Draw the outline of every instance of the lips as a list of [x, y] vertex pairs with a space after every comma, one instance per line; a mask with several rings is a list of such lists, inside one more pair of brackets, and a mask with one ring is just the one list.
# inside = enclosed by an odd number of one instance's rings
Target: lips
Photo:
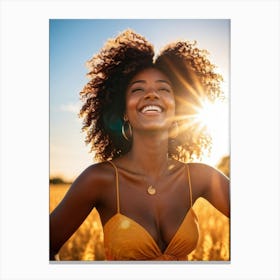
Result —
[[161, 113], [163, 111], [162, 107], [161, 107], [158, 105], [147, 105], [143, 107], [142, 107], [140, 111], [142, 113], [151, 113], [149, 112], [154, 113], [152, 112]]

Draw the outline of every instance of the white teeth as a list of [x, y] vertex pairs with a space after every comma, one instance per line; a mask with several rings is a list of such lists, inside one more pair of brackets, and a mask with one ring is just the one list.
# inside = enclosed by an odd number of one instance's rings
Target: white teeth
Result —
[[141, 111], [143, 113], [148, 112], [146, 111], [151, 111], [162, 112], [162, 110], [159, 106], [153, 105], [147, 105], [149, 106], [145, 106]]

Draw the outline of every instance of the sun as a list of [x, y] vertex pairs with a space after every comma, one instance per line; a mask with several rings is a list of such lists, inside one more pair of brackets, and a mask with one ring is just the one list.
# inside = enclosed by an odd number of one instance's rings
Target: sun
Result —
[[199, 105], [196, 109], [195, 121], [199, 127], [205, 127], [212, 138], [212, 150], [210, 158], [208, 160], [213, 162], [217, 162], [222, 156], [229, 154], [229, 105], [227, 99], [218, 99], [214, 102], [210, 102], [209, 100], [202, 100]]
[[213, 103], [209, 101], [202, 101], [200, 106], [198, 107], [196, 116], [197, 122], [206, 127], [209, 132], [212, 136], [220, 136], [224, 131], [225, 126], [227, 125], [228, 119], [228, 103], [222, 100], [218, 100]]
[[230, 152], [230, 148], [229, 117], [229, 104], [228, 100], [225, 96], [219, 97], [212, 101], [207, 97], [203, 98], [201, 93], [201, 95], [196, 95], [196, 102], [188, 102], [184, 100], [180, 100], [184, 106], [186, 106], [191, 113], [190, 114], [177, 116], [177, 121], [182, 121], [183, 124], [180, 128], [183, 133], [184, 129], [187, 132], [192, 126], [192, 132], [199, 134], [202, 133], [211, 137], [211, 142], [210, 153], [207, 152], [202, 154], [198, 160], [211, 165], [216, 166], [224, 156], [229, 156]]

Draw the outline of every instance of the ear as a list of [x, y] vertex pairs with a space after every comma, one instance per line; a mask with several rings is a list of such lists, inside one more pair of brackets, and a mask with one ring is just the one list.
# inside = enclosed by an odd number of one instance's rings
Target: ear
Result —
[[128, 116], [127, 118], [126, 112], [123, 117], [124, 121], [128, 121]]
[[179, 127], [177, 121], [173, 122], [173, 123], [169, 131], [169, 137], [172, 139], [176, 138], [179, 134]]

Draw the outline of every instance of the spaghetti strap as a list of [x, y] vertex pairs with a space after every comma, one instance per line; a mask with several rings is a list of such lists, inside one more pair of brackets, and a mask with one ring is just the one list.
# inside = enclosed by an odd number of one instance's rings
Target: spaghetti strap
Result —
[[190, 196], [191, 208], [193, 205], [192, 192], [191, 181], [189, 168], [188, 164], [186, 164], [188, 176], [189, 191]]
[[120, 209], [119, 194], [119, 180], [118, 171], [116, 166], [112, 161], [108, 161], [113, 167], [115, 171], [116, 185], [117, 202], [117, 213], [120, 213]]

